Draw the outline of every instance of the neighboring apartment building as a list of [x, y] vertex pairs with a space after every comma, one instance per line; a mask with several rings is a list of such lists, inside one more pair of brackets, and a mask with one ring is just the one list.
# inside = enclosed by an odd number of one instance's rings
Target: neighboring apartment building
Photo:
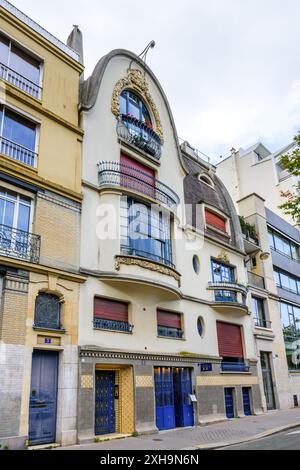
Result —
[[254, 334], [257, 340], [258, 356], [261, 356], [262, 375], [267, 408], [289, 408], [300, 403], [300, 369], [297, 360], [297, 349], [299, 352], [300, 326], [300, 264], [299, 260], [300, 236], [298, 229], [278, 206], [283, 202], [280, 191], [293, 190], [297, 180], [280, 168], [280, 156], [290, 151], [294, 143], [279, 152], [272, 154], [260, 143], [245, 151], [233, 152], [231, 156], [218, 164], [217, 172], [234, 198], [238, 212], [243, 217], [242, 225], [249, 256], [247, 260], [248, 276], [252, 298], [252, 310], [254, 318]]
[[55, 38], [7, 1], [0, 0], [0, 201], [0, 263], [1, 285], [0, 341], [0, 443], [15, 448], [57, 441], [63, 444], [76, 443], [76, 424], [78, 361], [78, 316], [79, 286], [84, 279], [79, 273], [80, 220], [81, 202], [81, 150], [83, 133], [78, 124], [78, 98], [79, 80], [83, 70], [78, 54]]
[[93, 440], [100, 435], [114, 433], [150, 432], [207, 423], [237, 416], [263, 413], [251, 316], [248, 311], [244, 245], [238, 217], [228, 192], [217, 176], [214, 167], [199, 159], [187, 143], [180, 147], [170, 106], [158, 80], [144, 62], [131, 52], [124, 50], [113, 50], [99, 61], [92, 75], [81, 86], [81, 123], [85, 132], [83, 158], [83, 195], [81, 257], [81, 273], [89, 278], [81, 287], [79, 325], [80, 361], [78, 407], [78, 442]]

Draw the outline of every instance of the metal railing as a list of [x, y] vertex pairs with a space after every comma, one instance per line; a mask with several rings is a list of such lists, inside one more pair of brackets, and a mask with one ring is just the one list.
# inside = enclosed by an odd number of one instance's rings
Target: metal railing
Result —
[[41, 97], [42, 88], [38, 85], [20, 74], [2, 63], [0, 63], [0, 78], [8, 82], [17, 87], [26, 93], [32, 96], [37, 99], [40, 99]]
[[161, 148], [162, 144], [160, 138], [156, 132], [146, 124], [132, 116], [121, 114], [118, 119], [117, 128], [117, 133], [120, 138], [144, 151], [156, 160], [159, 161], [161, 157]]
[[159, 326], [158, 329], [158, 336], [171, 338], [182, 339], [184, 334], [185, 333], [181, 330], [176, 328], [163, 327]]
[[23, 260], [33, 263], [38, 264], [40, 259], [40, 252], [41, 238], [39, 235], [31, 234], [31, 233], [16, 229], [4, 225], [0, 225], [0, 255]]
[[128, 245], [121, 245], [121, 252], [126, 255], [139, 257], [148, 259], [148, 260], [163, 264], [175, 270], [175, 266], [172, 262], [172, 260], [167, 258], [168, 257], [162, 257], [153, 253], [140, 250]]
[[265, 281], [264, 277], [248, 271], [248, 279], [249, 285], [263, 289], [265, 289]]
[[254, 317], [255, 325], [256, 326], [260, 328], [272, 329], [272, 322], [262, 318]]
[[250, 366], [243, 362], [222, 362], [221, 365], [221, 371], [224, 372], [249, 372], [250, 370]]
[[37, 158], [37, 154], [31, 150], [23, 146], [9, 140], [3, 137], [0, 137], [0, 153], [4, 154], [9, 157], [31, 167], [36, 167]]
[[169, 207], [173, 207], [179, 205], [179, 198], [173, 190], [163, 183], [158, 180], [154, 179], [142, 171], [120, 163], [112, 162], [102, 162], [98, 164], [99, 172], [99, 183], [100, 187], [106, 186], [111, 187], [118, 187], [131, 190], [146, 196], [166, 205]]
[[102, 319], [94, 319], [93, 324], [95, 329], [100, 329], [116, 331], [130, 333], [134, 332], [133, 331], [134, 326], [126, 322], [115, 321]]
[[244, 239], [256, 245], [257, 246], [259, 246], [259, 239], [257, 238], [250, 237], [252, 236], [250, 234], [246, 229], [242, 228], [242, 234]]

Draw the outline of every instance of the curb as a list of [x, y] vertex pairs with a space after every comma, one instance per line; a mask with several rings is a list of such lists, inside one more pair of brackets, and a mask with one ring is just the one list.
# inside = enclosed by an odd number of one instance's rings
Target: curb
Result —
[[213, 444], [202, 445], [198, 445], [193, 447], [194, 449], [203, 450], [216, 450], [237, 445], [257, 440], [277, 434], [287, 430], [296, 428], [300, 426], [300, 420], [299, 422], [279, 427], [273, 429], [241, 440], [230, 442], [221, 442]]

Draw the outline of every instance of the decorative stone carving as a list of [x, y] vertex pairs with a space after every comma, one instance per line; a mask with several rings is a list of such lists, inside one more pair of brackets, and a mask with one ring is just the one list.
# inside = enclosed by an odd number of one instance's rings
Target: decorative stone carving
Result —
[[159, 136], [163, 144], [164, 136], [160, 116], [155, 103], [149, 91], [149, 86], [145, 79], [144, 75], [140, 70], [134, 69], [128, 69], [127, 76], [119, 80], [115, 86], [113, 92], [111, 106], [112, 113], [117, 117], [120, 115], [120, 96], [123, 90], [128, 88], [133, 90], [137, 92], [145, 101], [149, 106], [151, 110], [155, 120], [155, 131]]
[[223, 251], [219, 254], [218, 259], [219, 260], [223, 262], [223, 263], [230, 264], [230, 259], [228, 253], [224, 251]]
[[181, 282], [181, 278], [180, 274], [171, 268], [166, 267], [168, 266], [163, 266], [154, 262], [149, 261], [138, 258], [124, 256], [124, 257], [119, 256], [121, 257], [116, 257], [116, 261], [115, 266], [117, 271], [119, 271], [122, 265], [132, 265], [140, 267], [163, 274], [169, 276], [173, 277], [178, 283], [180, 288]]

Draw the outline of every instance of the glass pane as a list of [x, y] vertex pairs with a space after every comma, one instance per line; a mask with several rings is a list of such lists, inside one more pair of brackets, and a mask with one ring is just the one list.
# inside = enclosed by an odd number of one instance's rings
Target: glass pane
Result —
[[35, 84], [39, 85], [40, 77], [40, 65], [38, 61], [32, 58], [24, 52], [14, 46], [12, 46], [11, 50], [10, 63], [9, 65], [11, 69], [15, 71]]
[[140, 107], [140, 101], [137, 96], [132, 93], [129, 92], [128, 105], [128, 114], [134, 117], [139, 120], [140, 120], [141, 116], [139, 115], [141, 114]]
[[273, 235], [272, 232], [269, 232], [269, 243], [271, 248], [275, 248]]
[[22, 204], [20, 204], [19, 208], [19, 212], [17, 224], [17, 229], [27, 232], [29, 231], [30, 211], [30, 207]]
[[35, 151], [36, 132], [36, 128], [35, 124], [31, 123], [22, 117], [12, 113], [6, 110], [4, 118], [3, 137], [28, 149]]
[[4, 210], [3, 224], [9, 226], [9, 227], [13, 227], [14, 218], [15, 204], [11, 202], [7, 201], [5, 201]]
[[6, 65], [6, 66], [8, 65], [9, 47], [9, 41], [4, 37], [0, 35], [0, 63]]

